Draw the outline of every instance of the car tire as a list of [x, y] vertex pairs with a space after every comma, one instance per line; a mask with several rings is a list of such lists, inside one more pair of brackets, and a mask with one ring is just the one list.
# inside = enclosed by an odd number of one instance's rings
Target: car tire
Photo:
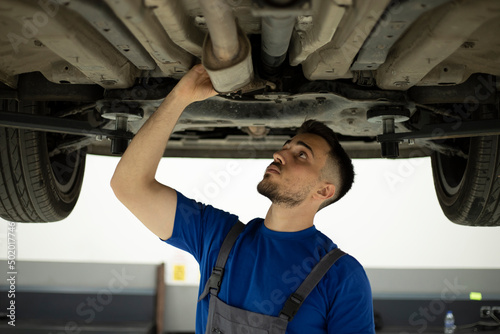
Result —
[[[468, 138], [463, 146], [468, 147], [468, 158], [463, 158], [456, 156], [449, 156], [435, 151], [431, 156], [433, 175], [436, 193], [443, 212], [448, 219], [457, 224], [475, 226], [500, 226], [500, 136], [484, 136]], [[480, 118], [485, 119], [498, 117], [498, 109], [491, 105], [483, 105]]]
[[[74, 151], [70, 153], [62, 153], [49, 157], [49, 148], [57, 139], [56, 134], [5, 127], [0, 127], [0, 217], [6, 220], [14, 222], [52, 222], [64, 219], [71, 213], [79, 197], [83, 179], [86, 153], [84, 149]], [[46, 103], [10, 100], [0, 100], [0, 111], [40, 114], [47, 114], [47, 109]]]

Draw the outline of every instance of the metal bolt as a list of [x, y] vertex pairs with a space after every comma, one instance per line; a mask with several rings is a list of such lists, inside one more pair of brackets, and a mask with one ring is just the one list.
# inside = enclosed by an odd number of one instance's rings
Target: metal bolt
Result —
[[[128, 140], [123, 138], [112, 138], [111, 143], [111, 148], [112, 154], [123, 154], [125, 151], [128, 145]], [[118, 115], [116, 116], [115, 125], [115, 129], [118, 131], [127, 131], [128, 124], [127, 123], [128, 121], [128, 117], [124, 116]]]
[[[386, 158], [394, 159], [398, 157], [399, 155], [399, 143], [397, 142], [382, 142], [381, 144], [382, 156]], [[395, 125], [394, 118], [390, 117], [392, 118], [387, 118], [383, 119], [383, 133], [386, 134], [394, 133], [395, 131]]]
[[326, 98], [324, 97], [316, 97], [316, 102], [317, 100], [318, 105], [321, 105], [325, 102]]
[[117, 80], [109, 79], [104, 79], [106, 80], [101, 80], [101, 83], [104, 85], [113, 85], [117, 84]]
[[383, 119], [383, 132], [384, 134], [393, 133], [395, 132], [395, 129], [394, 118], [387, 118]]
[[206, 20], [204, 16], [199, 15], [195, 17], [195, 24], [200, 27], [206, 27]]
[[127, 117], [123, 116], [116, 115], [116, 122], [115, 126], [116, 130], [122, 130], [126, 131], [127, 129]]

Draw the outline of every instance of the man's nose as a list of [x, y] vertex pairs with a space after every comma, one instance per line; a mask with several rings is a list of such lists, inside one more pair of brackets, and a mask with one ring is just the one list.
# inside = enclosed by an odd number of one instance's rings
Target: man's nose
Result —
[[284, 156], [282, 151], [278, 151], [274, 153], [273, 156], [274, 161], [280, 163], [281, 165], [285, 165], [285, 161]]

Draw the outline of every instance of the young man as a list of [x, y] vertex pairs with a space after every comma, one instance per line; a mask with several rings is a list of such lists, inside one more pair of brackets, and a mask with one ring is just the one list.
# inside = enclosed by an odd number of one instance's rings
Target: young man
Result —
[[[270, 199], [272, 203], [265, 218], [251, 220], [238, 236], [230, 251], [217, 297], [226, 305], [251, 312], [251, 316], [262, 314], [278, 318], [286, 301], [297, 289], [321, 258], [337, 247], [330, 239], [314, 228], [313, 220], [317, 211], [341, 198], [351, 187], [354, 174], [351, 162], [329, 128], [319, 122], [307, 121], [300, 129], [297, 135], [292, 138], [275, 154], [258, 187], [259, 192]], [[225, 237], [238, 221], [236, 216], [189, 199], [173, 189], [155, 180], [156, 170], [174, 126], [185, 107], [193, 102], [216, 95], [205, 69], [198, 65], [185, 75], [134, 138], [117, 167], [111, 185], [118, 199], [154, 233], [161, 239], [192, 254], [200, 264], [201, 277], [200, 288], [201, 299], [197, 308], [196, 333], [204, 333], [209, 319], [209, 300], [216, 297], [201, 295], [206, 283], [209, 279]], [[285, 327], [287, 333], [374, 333], [373, 313], [370, 284], [362, 267], [352, 256], [345, 255], [334, 263], [304, 301], [295, 316]], [[254, 333], [240, 324], [225, 324], [235, 332]], [[253, 320], [261, 327], [264, 320], [258, 317]], [[223, 332], [216, 326], [206, 332]]]

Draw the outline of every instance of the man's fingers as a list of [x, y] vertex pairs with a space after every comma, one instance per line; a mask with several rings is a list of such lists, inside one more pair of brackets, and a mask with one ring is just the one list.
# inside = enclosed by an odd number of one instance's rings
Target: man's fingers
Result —
[[205, 68], [200, 64], [196, 64], [198, 65], [195, 65], [192, 69], [197, 72], [201, 74], [206, 72]]

